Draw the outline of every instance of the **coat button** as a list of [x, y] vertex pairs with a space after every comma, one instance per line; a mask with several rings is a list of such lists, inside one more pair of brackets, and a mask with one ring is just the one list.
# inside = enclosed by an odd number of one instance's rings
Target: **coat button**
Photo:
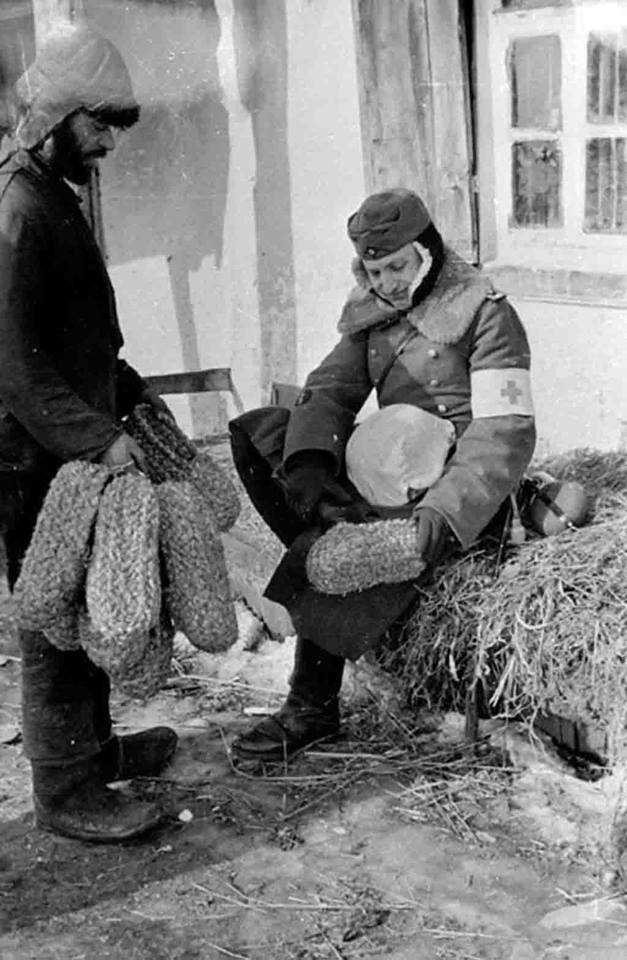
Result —
[[428, 351], [428, 356], [431, 358], [437, 358], [439, 354], [437, 349], [431, 347]]
[[374, 357], [377, 356], [377, 351], [375, 348], [371, 348], [370, 351], [370, 355]]
[[441, 403], [437, 405], [437, 408], [438, 412], [443, 413], [447, 412], [448, 408], [446, 404]]
[[440, 385], [440, 381], [436, 378], [433, 378], [429, 380], [429, 385], [432, 387], [436, 387]]

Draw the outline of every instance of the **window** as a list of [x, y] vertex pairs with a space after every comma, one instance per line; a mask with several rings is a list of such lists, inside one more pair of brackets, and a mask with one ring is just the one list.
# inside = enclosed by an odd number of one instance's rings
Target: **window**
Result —
[[[566, 3], [525, 0], [503, 0], [490, 19], [490, 60], [495, 152], [497, 243], [500, 258], [546, 256], [548, 238], [555, 266], [582, 266], [583, 258], [605, 258], [606, 269], [622, 269], [626, 273], [627, 195], [627, 3], [610, 0], [570, 0]], [[580, 255], [573, 265], [573, 253]]]
[[602, 35], [594, 32], [588, 36], [587, 55], [587, 121], [590, 126], [606, 127], [606, 132], [601, 136], [594, 136], [594, 130], [590, 129], [586, 145], [586, 177], [584, 229], [593, 232], [627, 232], [627, 161], [625, 136], [611, 136], [613, 132], [624, 134], [627, 126], [627, 28], [618, 33]]
[[[508, 52], [508, 73], [510, 93], [510, 122], [515, 138], [512, 144], [512, 225], [525, 227], [559, 226], [562, 222], [561, 201], [561, 185], [562, 171], [560, 141], [556, 135], [562, 128], [561, 105], [561, 48], [559, 36], [523, 37], [513, 40]], [[542, 132], [542, 138], [538, 138], [538, 131]]]

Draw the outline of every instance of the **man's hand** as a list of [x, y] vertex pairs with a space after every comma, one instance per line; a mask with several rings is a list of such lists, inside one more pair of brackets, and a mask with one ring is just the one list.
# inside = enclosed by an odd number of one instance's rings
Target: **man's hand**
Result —
[[166, 416], [173, 420], [175, 419], [169, 407], [156, 390], [152, 387], [146, 386], [139, 399], [140, 403], [147, 404], [152, 407], [155, 412]]
[[144, 454], [140, 446], [129, 434], [122, 432], [100, 456], [99, 461], [104, 465], [113, 469], [120, 469], [125, 468], [130, 470], [135, 469], [146, 473], [146, 463]]
[[445, 518], [430, 507], [418, 507], [412, 516], [417, 527], [417, 545], [419, 554], [429, 567], [435, 566], [442, 558], [447, 546], [453, 539], [453, 534]]

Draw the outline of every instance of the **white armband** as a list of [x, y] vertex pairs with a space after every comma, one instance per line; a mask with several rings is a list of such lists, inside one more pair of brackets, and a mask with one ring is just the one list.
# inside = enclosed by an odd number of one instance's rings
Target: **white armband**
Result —
[[527, 369], [513, 367], [498, 369], [489, 369], [474, 371], [470, 373], [472, 415], [474, 419], [510, 415], [533, 416], [534, 411], [531, 392], [530, 373]]

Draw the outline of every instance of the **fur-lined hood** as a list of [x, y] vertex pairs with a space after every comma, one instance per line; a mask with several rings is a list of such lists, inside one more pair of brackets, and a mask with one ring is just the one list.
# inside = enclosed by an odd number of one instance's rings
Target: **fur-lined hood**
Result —
[[459, 257], [452, 249], [445, 247], [445, 255], [443, 264], [433, 289], [419, 304], [407, 311], [401, 311], [387, 304], [374, 293], [361, 259], [355, 258], [352, 264], [352, 271], [357, 283], [344, 306], [338, 325], [338, 331], [342, 334], [353, 334], [381, 325], [386, 326], [404, 317], [424, 335], [434, 341], [446, 344], [458, 342], [467, 330], [481, 304], [488, 298], [498, 298], [491, 281], [478, 270]]

